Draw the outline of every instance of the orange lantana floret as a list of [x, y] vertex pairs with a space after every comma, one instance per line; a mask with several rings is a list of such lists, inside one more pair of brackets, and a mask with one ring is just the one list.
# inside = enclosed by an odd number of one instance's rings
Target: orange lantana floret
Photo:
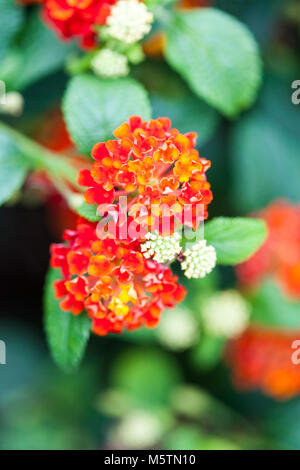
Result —
[[[123, 123], [114, 133], [116, 139], [96, 144], [92, 151], [92, 156], [95, 161], [91, 170], [83, 170], [79, 177], [79, 184], [88, 187], [85, 193], [85, 199], [87, 203], [100, 205], [103, 214], [103, 205], [111, 204], [117, 215], [118, 211], [119, 196], [128, 195], [128, 214], [139, 224], [151, 230], [156, 229], [161, 233], [162, 222], [166, 219], [172, 229], [183, 224], [196, 229], [201, 221], [207, 218], [207, 205], [212, 201], [212, 193], [205, 174], [210, 166], [210, 161], [199, 157], [198, 151], [194, 148], [196, 143], [196, 133], [180, 134], [178, 130], [171, 128], [171, 121], [167, 118], [145, 121], [135, 116], [130, 118], [128, 123]], [[197, 206], [201, 206], [203, 210], [196, 210]]]
[[71, 312], [75, 315], [80, 314], [84, 309], [92, 319], [93, 330], [96, 334], [105, 335], [110, 332], [120, 333], [123, 328], [134, 329], [144, 325], [148, 327], [153, 327], [157, 325], [162, 311], [166, 308], [171, 308], [185, 297], [185, 290], [182, 286], [177, 284], [177, 277], [173, 275], [169, 268], [154, 261], [145, 259], [141, 252], [140, 243], [136, 241], [127, 242], [107, 238], [99, 241], [96, 232], [97, 224], [80, 220], [75, 231], [66, 231], [64, 235], [65, 243], [51, 245], [51, 267], [60, 269], [63, 278], [55, 282], [55, 293], [60, 302], [62, 310]]

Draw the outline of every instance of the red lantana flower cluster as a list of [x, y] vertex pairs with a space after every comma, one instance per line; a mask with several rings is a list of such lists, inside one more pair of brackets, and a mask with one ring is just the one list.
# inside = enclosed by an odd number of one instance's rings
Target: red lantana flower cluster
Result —
[[[121, 125], [114, 133], [116, 139], [96, 144], [92, 151], [94, 162], [91, 169], [80, 170], [79, 183], [88, 188], [84, 194], [86, 202], [97, 206], [103, 218], [99, 224], [80, 219], [75, 231], [66, 230], [64, 236], [65, 243], [51, 245], [51, 267], [60, 269], [63, 277], [55, 283], [55, 292], [62, 309], [76, 315], [84, 311], [92, 318], [93, 331], [102, 336], [110, 332], [120, 333], [123, 328], [134, 329], [141, 326], [156, 327], [163, 309], [172, 307], [183, 300], [186, 292], [168, 267], [144, 256], [141, 249], [147, 231], [155, 229], [163, 233], [163, 228], [167, 225], [170, 234], [176, 227], [186, 223], [195, 229], [207, 216], [207, 206], [213, 197], [205, 173], [211, 162], [201, 158], [195, 149], [196, 133], [181, 135], [177, 129], [172, 129], [170, 119], [163, 118], [143, 122], [140, 117], [130, 117], [129, 122]], [[99, 231], [107, 215], [109, 220], [106, 224], [110, 230]], [[125, 213], [121, 199], [126, 196]], [[126, 224], [126, 233], [119, 233]], [[135, 229], [133, 236], [130, 231], [133, 225]], [[117, 227], [116, 232], [111, 230], [112, 226]], [[199, 204], [203, 210], [196, 210]], [[186, 206], [189, 210], [183, 215]], [[165, 218], [168, 223], [164, 225]]]
[[79, 183], [88, 188], [84, 194], [86, 203], [100, 205], [101, 214], [105, 213], [105, 207], [116, 220], [121, 212], [119, 202], [119, 196], [127, 195], [128, 203], [128, 214], [136, 223], [149, 230], [157, 230], [163, 235], [164, 225], [171, 234], [177, 226], [186, 225], [196, 229], [201, 221], [207, 218], [207, 205], [212, 201], [212, 193], [205, 174], [210, 165], [210, 161], [199, 157], [198, 151], [194, 148], [196, 143], [196, 133], [180, 134], [177, 129], [172, 129], [170, 119], [161, 117], [156, 120], [144, 121], [139, 117], [130, 117], [129, 122], [121, 125], [114, 133], [116, 139], [96, 144], [92, 151], [92, 156], [95, 161], [91, 170], [85, 169], [80, 172]]
[[94, 28], [95, 25], [105, 25], [107, 18], [110, 14], [111, 6], [116, 3], [117, 0], [44, 0], [45, 9], [43, 13], [46, 21], [58, 31], [63, 38], [70, 38], [77, 37], [81, 39], [81, 43], [83, 47], [88, 48], [95, 46], [96, 42], [96, 34]]
[[249, 390], [260, 389], [265, 393], [279, 400], [285, 400], [297, 395], [300, 393], [300, 370], [299, 365], [293, 363], [291, 357], [294, 351], [291, 348], [293, 342], [299, 338], [299, 332], [288, 332], [268, 330], [257, 327], [251, 327], [240, 337], [236, 340], [230, 343], [227, 353], [227, 361], [232, 368], [235, 384], [241, 390]]
[[300, 300], [300, 205], [294, 205], [286, 201], [277, 201], [255, 216], [263, 219], [267, 223], [269, 234], [267, 240], [251, 259], [237, 267], [237, 274], [242, 286], [249, 287], [255, 286], [266, 276], [273, 276], [284, 289], [286, 293]]
[[63, 278], [55, 282], [55, 293], [57, 298], [61, 300], [60, 305], [63, 310], [76, 315], [85, 310], [92, 319], [92, 326], [93, 332], [99, 335], [105, 335], [110, 332], [120, 333], [124, 327], [131, 330], [144, 325], [151, 328], [157, 325], [161, 313], [164, 309], [173, 307], [177, 302], [181, 302], [185, 295], [185, 290], [182, 286], [177, 284], [177, 277], [173, 275], [169, 268], [152, 260], [146, 260], [141, 253], [139, 241], [126, 242], [110, 239], [99, 240], [96, 233], [96, 223], [89, 223], [85, 220], [80, 220], [75, 231], [66, 230], [64, 236], [65, 244], [55, 244], [51, 246], [51, 267], [61, 269]]

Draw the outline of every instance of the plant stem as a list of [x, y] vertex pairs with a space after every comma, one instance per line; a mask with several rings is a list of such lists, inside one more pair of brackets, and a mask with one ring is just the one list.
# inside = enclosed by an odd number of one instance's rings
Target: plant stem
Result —
[[68, 204], [71, 209], [76, 211], [79, 206], [84, 202], [84, 198], [83, 195], [77, 192], [76, 193], [70, 190], [70, 188], [65, 184], [64, 180], [53, 175], [52, 174], [51, 179], [52, 183], [59, 193], [63, 196], [65, 200]]
[[81, 191], [82, 189], [77, 182], [77, 170], [71, 165], [68, 157], [61, 154], [57, 155], [57, 154], [46, 149], [25, 135], [7, 125], [0, 121], [0, 130], [3, 130], [7, 134], [11, 136], [19, 150], [28, 158], [35, 170], [44, 169], [51, 175], [63, 178], [69, 182], [72, 186]]

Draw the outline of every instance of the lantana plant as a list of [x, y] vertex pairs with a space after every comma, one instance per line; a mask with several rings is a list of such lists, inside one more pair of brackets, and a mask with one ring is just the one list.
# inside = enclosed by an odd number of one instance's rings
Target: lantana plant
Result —
[[[122, 333], [125, 329], [132, 330], [143, 327], [153, 328], [157, 325], [165, 309], [173, 307], [184, 299], [187, 290], [178, 283], [178, 277], [172, 273], [171, 262], [179, 262], [186, 277], [202, 279], [213, 270], [217, 262], [221, 264], [235, 264], [246, 259], [256, 251], [265, 239], [266, 231], [263, 221], [252, 218], [217, 218], [205, 223], [208, 216], [207, 208], [213, 197], [206, 174], [211, 162], [201, 157], [195, 147], [196, 137], [194, 133], [180, 134], [178, 130], [172, 128], [170, 120], [166, 118], [144, 121], [139, 117], [133, 116], [113, 132], [116, 139], [97, 143], [92, 150], [92, 167], [79, 170], [78, 184], [85, 187], [82, 194], [76, 188], [78, 218], [76, 230], [65, 230], [63, 243], [51, 245], [51, 270], [48, 276], [45, 295], [46, 329], [49, 343], [58, 362], [66, 366], [77, 361], [82, 354], [90, 331], [101, 336], [111, 333]], [[66, 345], [76, 345], [76, 354], [73, 358]], [[57, 351], [63, 345], [56, 339], [65, 337], [63, 350]], [[74, 192], [65, 195], [70, 201], [74, 201]]]
[[[227, 116], [232, 117], [250, 106], [255, 99], [261, 80], [261, 67], [257, 44], [248, 29], [233, 17], [217, 9], [211, 7], [210, 2], [199, 2], [199, 8], [192, 8], [193, 4], [171, 0], [20, 0], [14, 7], [16, 30], [22, 25], [22, 11], [29, 4], [36, 4], [29, 21], [20, 35], [21, 40], [14, 40], [14, 28], [11, 28], [8, 44], [12, 46], [8, 50], [0, 74], [0, 79], [5, 80], [10, 92], [18, 92], [32, 82], [46, 75], [50, 67], [52, 72], [57, 70], [63, 65], [70, 75], [76, 75], [91, 71], [103, 79], [115, 80], [128, 75], [132, 66], [136, 66], [155, 51], [168, 62], [170, 66], [183, 77], [195, 94]], [[48, 43], [48, 55], [44, 54], [43, 43]], [[15, 0], [3, 0], [4, 4]], [[223, 61], [224, 55], [228, 57], [228, 61]], [[36, 50], [34, 54], [29, 53], [31, 49]], [[26, 69], [24, 74], [24, 64], [26, 60]]]
[[[18, 193], [31, 187], [38, 178], [51, 188], [78, 217], [76, 224], [65, 229], [62, 242], [51, 245], [51, 265], [45, 288], [45, 323], [48, 342], [56, 362], [68, 371], [79, 364], [91, 332], [101, 336], [113, 333], [123, 334], [135, 329], [156, 327], [167, 308], [171, 309], [182, 302], [189, 287], [179, 284], [178, 270], [183, 279], [204, 280], [218, 264], [232, 265], [247, 260], [263, 243], [266, 233], [264, 221], [253, 218], [217, 218], [208, 221], [213, 194], [208, 175], [211, 162], [198, 153], [195, 130], [199, 131], [201, 145], [214, 132], [218, 121], [217, 111], [232, 119], [254, 103], [261, 80], [261, 67], [257, 44], [248, 29], [235, 18], [215, 8], [196, 8], [191, 11], [173, 1], [103, 0], [57, 0], [27, 1], [2, 0], [0, 7], [9, 10], [12, 20], [4, 36], [0, 75], [9, 98], [1, 111], [18, 116], [26, 105], [25, 89], [62, 68], [67, 72], [65, 92], [60, 94], [63, 114], [70, 138], [67, 146], [54, 147], [57, 136], [52, 136], [53, 144], [44, 146], [39, 136], [29, 137], [30, 129], [24, 133], [0, 122], [1, 160], [0, 204], [11, 201]], [[173, 70], [176, 95], [178, 79], [187, 100], [173, 107], [163, 100], [162, 112], [156, 112], [157, 99], [137, 80], [141, 69], [133, 67], [144, 59], [152, 39], [159, 36], [160, 55]], [[173, 83], [172, 79], [163, 83], [164, 92]]]

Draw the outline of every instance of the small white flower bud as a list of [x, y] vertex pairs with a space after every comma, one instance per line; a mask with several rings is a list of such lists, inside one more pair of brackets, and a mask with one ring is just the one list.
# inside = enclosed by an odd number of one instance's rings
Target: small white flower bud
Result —
[[18, 92], [12, 91], [14, 92], [8, 92], [5, 96], [4, 94], [3, 100], [0, 106], [0, 112], [14, 116], [19, 116], [22, 114], [24, 103], [24, 99], [22, 95]]
[[181, 237], [177, 232], [170, 236], [163, 236], [159, 235], [157, 231], [153, 231], [146, 234], [147, 241], [141, 245], [141, 250], [145, 258], [152, 258], [159, 263], [165, 263], [174, 260], [181, 251], [181, 247], [180, 243]]
[[199, 338], [199, 324], [191, 312], [187, 309], [183, 307], [181, 307], [174, 309], [165, 311], [156, 330], [156, 334], [160, 342], [171, 350], [180, 351], [187, 349], [196, 343]]
[[95, 73], [96, 74], [103, 77], [118, 78], [116, 77], [126, 76], [129, 72], [126, 56], [117, 52], [111, 50], [106, 47], [98, 52], [92, 60], [91, 65], [92, 68]]
[[196, 243], [189, 249], [185, 250], [183, 254], [185, 258], [180, 265], [185, 272], [185, 276], [189, 278], [203, 278], [212, 271], [216, 264], [216, 252], [213, 246], [206, 246], [206, 240], [201, 240]]
[[129, 44], [133, 43], [141, 39], [150, 31], [153, 20], [153, 14], [149, 11], [144, 3], [137, 0], [120, 0], [112, 7], [110, 16], [107, 18], [108, 34], [112, 37]]
[[82, 194], [76, 193], [72, 193], [68, 198], [68, 203], [71, 208], [76, 211], [84, 202], [84, 198]]
[[228, 290], [216, 294], [207, 300], [204, 305], [202, 311], [202, 316], [205, 330], [212, 336], [231, 338], [239, 336], [245, 329], [249, 323], [250, 311], [248, 303], [244, 299], [236, 290]]
[[164, 427], [159, 418], [152, 413], [142, 410], [133, 410], [126, 415], [116, 428], [114, 434], [114, 438], [118, 443], [127, 448], [141, 449], [142, 448], [152, 448], [159, 439], [164, 430]]

